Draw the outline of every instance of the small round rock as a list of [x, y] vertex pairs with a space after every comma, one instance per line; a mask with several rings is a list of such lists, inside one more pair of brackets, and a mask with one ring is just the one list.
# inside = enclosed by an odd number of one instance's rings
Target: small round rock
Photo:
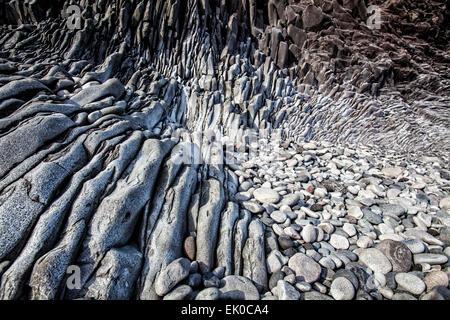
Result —
[[406, 291], [414, 295], [419, 295], [425, 291], [426, 287], [425, 283], [418, 277], [415, 275], [411, 273], [398, 273], [395, 275], [395, 279], [398, 285]]
[[336, 300], [351, 300], [354, 298], [355, 294], [355, 289], [352, 284], [349, 280], [343, 277], [338, 277], [333, 281], [331, 285], [330, 292], [331, 296]]

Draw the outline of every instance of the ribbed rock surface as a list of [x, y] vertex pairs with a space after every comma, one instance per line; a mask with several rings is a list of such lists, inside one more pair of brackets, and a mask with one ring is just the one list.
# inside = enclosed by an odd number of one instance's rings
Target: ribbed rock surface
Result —
[[[363, 0], [235, 1], [176, 0], [32, 1], [0, 1], [0, 299], [223, 299], [232, 298], [327, 299], [335, 270], [351, 269], [349, 278], [334, 283], [333, 298], [392, 298], [395, 294], [386, 279], [391, 268], [368, 268], [380, 262], [367, 259], [365, 252], [385, 240], [401, 242], [402, 253], [387, 249], [379, 253], [386, 264], [409, 257], [401, 271], [408, 277], [422, 278], [435, 269], [448, 273], [447, 229], [450, 224], [447, 202], [449, 195], [450, 105], [448, 5], [445, 1], [376, 1], [382, 16], [381, 29], [369, 29], [367, 5]], [[446, 296], [444, 289], [410, 290], [412, 294], [424, 299]], [[72, 267], [80, 268], [79, 287], [68, 286]], [[350, 286], [354, 276], [367, 293]], [[313, 277], [303, 269], [308, 263], [315, 266]], [[375, 275], [382, 284], [374, 287], [367, 285]], [[421, 269], [422, 275], [408, 274]], [[237, 286], [241, 292], [230, 293]]]

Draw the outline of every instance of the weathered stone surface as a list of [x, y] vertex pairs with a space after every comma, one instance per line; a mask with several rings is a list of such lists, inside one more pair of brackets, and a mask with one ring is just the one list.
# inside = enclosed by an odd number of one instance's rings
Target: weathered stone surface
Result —
[[278, 193], [275, 191], [271, 189], [267, 188], [259, 188], [254, 191], [253, 195], [255, 199], [262, 203], [277, 203], [280, 201], [280, 197]]
[[379, 250], [375, 248], [369, 248], [361, 251], [359, 255], [359, 261], [373, 270], [373, 271], [378, 272], [385, 274], [392, 270], [392, 265], [388, 258]]
[[423, 292], [425, 291], [426, 287], [425, 283], [418, 277], [413, 274], [409, 273], [398, 273], [395, 275], [395, 279], [398, 285], [405, 290], [410, 293], [415, 295], [419, 295]]
[[252, 280], [255, 284], [261, 288], [268, 289], [268, 283], [264, 239], [264, 226], [259, 220], [252, 220], [248, 228], [248, 238], [242, 251], [243, 265], [243, 276], [245, 276]]
[[294, 271], [297, 277], [301, 278], [301, 281], [306, 281], [304, 282], [312, 283], [318, 280], [322, 271], [321, 266], [312, 259], [306, 255], [301, 253], [298, 253], [291, 257], [288, 263], [289, 267]]
[[237, 203], [229, 202], [225, 211], [222, 213], [217, 249], [216, 248], [217, 265], [225, 267], [225, 275], [231, 275], [233, 272], [233, 234], [234, 226], [236, 221], [239, 217], [239, 209]]
[[379, 250], [388, 258], [392, 265], [392, 270], [395, 272], [407, 272], [411, 269], [412, 265], [412, 253], [406, 245], [401, 242], [390, 240], [383, 240], [375, 246]]
[[159, 296], [163, 296], [170, 291], [180, 282], [186, 278], [189, 274], [190, 264], [189, 260], [184, 258], [180, 258], [175, 260], [168, 265], [163, 269], [161, 271], [156, 279], [155, 284], [155, 291]]
[[118, 249], [113, 249], [109, 251], [102, 260], [100, 266], [96, 272], [92, 282], [87, 284], [88, 290], [85, 298], [92, 298], [96, 300], [124, 300], [131, 299], [133, 296], [135, 282], [139, 274], [142, 259], [142, 255], [136, 248], [129, 246]]
[[231, 275], [225, 277], [221, 282], [221, 286], [220, 290], [221, 294], [221, 298], [227, 300], [259, 300], [260, 296], [258, 291], [254, 284], [247, 278], [241, 276]]

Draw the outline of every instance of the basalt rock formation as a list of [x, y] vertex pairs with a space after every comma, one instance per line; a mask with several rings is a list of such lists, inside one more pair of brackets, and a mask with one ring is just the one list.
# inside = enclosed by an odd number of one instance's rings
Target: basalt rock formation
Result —
[[[448, 264], [450, 117], [449, 7], [446, 1], [389, 0], [368, 2], [363, 0], [185, 0], [138, 0], [0, 1], [0, 299], [254, 299], [399, 298], [448, 299]], [[368, 286], [368, 278], [377, 278], [378, 286]], [[393, 276], [400, 289], [389, 286]], [[71, 282], [79, 270], [79, 281]], [[422, 274], [410, 274], [412, 268]]]

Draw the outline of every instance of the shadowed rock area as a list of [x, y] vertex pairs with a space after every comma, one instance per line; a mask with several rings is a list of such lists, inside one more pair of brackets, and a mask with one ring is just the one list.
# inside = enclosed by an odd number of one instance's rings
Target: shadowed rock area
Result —
[[5, 300], [28, 299], [162, 299], [166, 300], [267, 299], [294, 300], [449, 300], [450, 212], [450, 85], [449, 10], [447, 1], [281, 0], [172, 0], [0, 1], [0, 298]]

